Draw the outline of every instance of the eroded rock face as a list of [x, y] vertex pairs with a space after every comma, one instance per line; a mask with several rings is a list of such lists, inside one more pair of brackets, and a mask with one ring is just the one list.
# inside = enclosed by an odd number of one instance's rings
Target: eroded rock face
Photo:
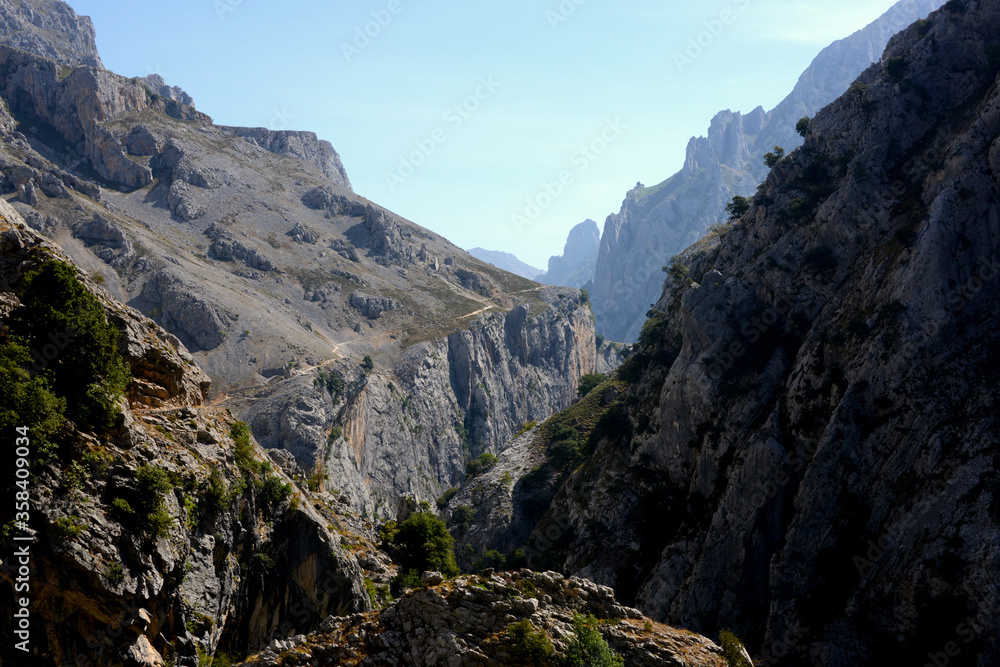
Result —
[[96, 46], [95, 30], [90, 17], [76, 15], [70, 6], [58, 0], [38, 0], [16, 1], [7, 0], [0, 5], [0, 43], [72, 66], [103, 68]]
[[[308, 474], [322, 466], [329, 479], [328, 486], [347, 493], [356, 507], [393, 519], [398, 496], [405, 492], [430, 503], [464, 476], [466, 459], [481, 452], [502, 450], [523, 421], [543, 419], [573, 402], [580, 376], [594, 371], [596, 360], [592, 317], [577, 291], [552, 289], [541, 292], [552, 306], [537, 314], [519, 306], [506, 314], [481, 315], [468, 329], [439, 340], [416, 346], [390, 368], [382, 368], [376, 359], [374, 371], [366, 375], [356, 363], [341, 361], [290, 379], [287, 385], [265, 393], [242, 414], [264, 446], [288, 449]], [[321, 374], [342, 377], [345, 386], [335, 397], [324, 387]]]
[[627, 666], [723, 667], [726, 663], [720, 648], [704, 637], [651, 622], [635, 610], [617, 604], [612, 590], [583, 579], [567, 578], [555, 572], [537, 573], [524, 570], [520, 572], [460, 578], [442, 583], [438, 573], [426, 573], [429, 587], [411, 591], [381, 612], [326, 619], [318, 633], [272, 643], [268, 649], [242, 663], [245, 667], [275, 667], [294, 655], [297, 664], [314, 666], [339, 664], [412, 665], [483, 665], [491, 667], [519, 664], [526, 658], [516, 652], [509, 627], [518, 621], [529, 620], [535, 632], [541, 632], [552, 641], [555, 653], [535, 664], [555, 665], [573, 635], [572, 614], [592, 614], [603, 621], [599, 629], [609, 645], [623, 657]]
[[562, 256], [554, 256], [549, 259], [547, 272], [538, 279], [546, 284], [582, 288], [593, 279], [597, 256], [600, 246], [601, 233], [596, 222], [589, 219], [573, 228], [569, 233]]
[[790, 151], [803, 143], [794, 129], [799, 118], [813, 115], [847, 89], [851, 82], [880, 55], [892, 35], [944, 4], [944, 0], [909, 0], [899, 3], [866, 28], [822, 51], [802, 76], [793, 92], [769, 113], [760, 107], [747, 114], [722, 111], [713, 118], [707, 136], [690, 139], [683, 169], [663, 183], [648, 189], [641, 184], [627, 194], [620, 211], [606, 219], [591, 292], [599, 333], [614, 341], [630, 343], [636, 341], [650, 305], [658, 299], [663, 279], [662, 267], [675, 255], [704, 235], [708, 226], [726, 219], [725, 207], [735, 195], [749, 196], [768, 173], [761, 157], [777, 144]]
[[351, 186], [343, 165], [337, 152], [328, 141], [318, 139], [316, 133], [299, 131], [276, 131], [263, 128], [234, 128], [228, 128], [236, 135], [275, 154], [292, 156], [315, 163], [326, 176], [341, 187], [351, 190]]
[[684, 253], [693, 284], [669, 280], [656, 307], [655, 337], [627, 404], [631, 406], [620, 436], [603, 440], [593, 461], [574, 477], [548, 514], [563, 525], [562, 540], [540, 559], [614, 587], [621, 598], [655, 616], [705, 633], [732, 626], [755, 654], [782, 664], [878, 664], [890, 660], [918, 663], [956, 639], [957, 629], [971, 617], [978, 627], [961, 651], [970, 664], [992, 664], [1000, 658], [995, 579], [1000, 552], [987, 546], [998, 540], [996, 420], [1000, 371], [997, 322], [1000, 315], [1000, 96], [997, 91], [1000, 43], [1000, 2], [980, 0], [949, 5], [892, 39], [880, 62], [870, 66], [848, 93], [817, 115], [802, 147], [772, 171], [749, 213], [723, 238]]
[[161, 271], [154, 274], [145, 285], [142, 295], [147, 302], [158, 305], [160, 319], [168, 329], [179, 332], [189, 341], [186, 343], [197, 349], [212, 349], [220, 345], [231, 325], [238, 317], [221, 306], [211, 303], [180, 277], [168, 271]]

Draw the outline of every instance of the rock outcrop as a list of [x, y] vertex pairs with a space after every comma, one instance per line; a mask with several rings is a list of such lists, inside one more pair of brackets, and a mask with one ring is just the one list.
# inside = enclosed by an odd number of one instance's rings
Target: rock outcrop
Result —
[[[629, 666], [725, 667], [721, 649], [706, 638], [645, 620], [638, 611], [618, 605], [611, 590], [583, 579], [568, 578], [554, 572], [537, 573], [524, 570], [520, 572], [463, 577], [440, 584], [440, 575], [427, 577], [432, 586], [413, 590], [383, 611], [325, 620], [319, 633], [274, 642], [268, 649], [240, 664], [246, 667], [274, 667], [291, 663], [306, 666], [361, 664], [412, 666], [479, 665], [494, 667], [521, 664], [556, 665], [574, 635], [573, 614], [589, 614], [600, 620], [600, 634]], [[547, 639], [551, 646], [549, 656], [532, 658], [513, 624], [528, 620], [532, 632]]]
[[549, 259], [547, 272], [537, 278], [541, 282], [551, 285], [584, 288], [593, 279], [600, 245], [601, 234], [596, 222], [589, 219], [572, 228], [569, 234], [561, 256], [554, 256]]
[[707, 136], [691, 139], [682, 170], [664, 182], [648, 188], [640, 184], [627, 194], [619, 213], [607, 217], [591, 290], [599, 333], [612, 340], [630, 343], [636, 341], [650, 305], [658, 300], [663, 278], [661, 269], [675, 255], [704, 235], [709, 226], [726, 219], [725, 207], [735, 195], [750, 196], [768, 172], [761, 157], [777, 144], [790, 151], [803, 142], [796, 132], [797, 120], [814, 114], [845, 91], [852, 81], [880, 55], [891, 36], [943, 4], [944, 0], [902, 0], [871, 25], [821, 51], [801, 78], [792, 93], [769, 113], [758, 107], [747, 115], [723, 110], [712, 121]]
[[38, 55], [72, 67], [80, 66], [104, 69], [96, 46], [95, 29], [89, 17], [76, 15], [70, 6], [58, 0], [6, 0], [0, 4], [0, 44]]
[[972, 0], [950, 3], [892, 39], [881, 60], [865, 71], [847, 93], [814, 117], [803, 147], [774, 167], [743, 220], [685, 252], [666, 284], [637, 350], [620, 372], [633, 379], [616, 432], [601, 439], [594, 457], [572, 477], [537, 530], [560, 526], [531, 564], [555, 567], [614, 587], [619, 598], [653, 616], [706, 634], [731, 626], [754, 654], [776, 665], [919, 663], [947, 654], [963, 664], [989, 665], [1000, 660], [996, 573], [1000, 567], [997, 472], [998, 336], [1000, 264], [1000, 1]]
[[167, 84], [161, 75], [154, 73], [140, 79], [145, 86], [154, 94], [193, 108], [196, 107], [193, 98], [178, 86], [171, 86]]
[[328, 141], [318, 139], [316, 133], [305, 131], [279, 131], [262, 128], [245, 128], [233, 127], [227, 129], [251, 143], [278, 155], [295, 157], [315, 164], [328, 179], [349, 191], [351, 187], [346, 171], [337, 152]]

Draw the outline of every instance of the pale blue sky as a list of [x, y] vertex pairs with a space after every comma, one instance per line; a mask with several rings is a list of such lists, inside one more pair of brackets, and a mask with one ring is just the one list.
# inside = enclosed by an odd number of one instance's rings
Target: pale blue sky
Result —
[[[221, 124], [312, 130], [339, 150], [356, 192], [468, 248], [476, 245], [510, 252], [543, 269], [549, 255], [560, 252], [569, 228], [590, 216], [602, 226], [637, 180], [651, 186], [680, 168], [689, 137], [703, 134], [716, 111], [774, 107], [792, 88], [801, 72], [824, 46], [870, 23], [893, 4], [893, 0], [698, 0], [612, 2], [593, 0], [438, 2], [407, 0], [341, 1], [179, 0], [169, 3], [74, 0], [75, 11], [93, 17], [104, 66], [128, 77], [157, 72], [195, 97], [197, 107]], [[694, 60], [679, 67], [675, 59], [698, 37], [706, 46]], [[370, 42], [354, 39], [380, 12], [383, 25], [369, 24]], [[540, 204], [537, 217], [529, 217], [528, 199]], [[466, 101], [471, 111], [453, 108]]]

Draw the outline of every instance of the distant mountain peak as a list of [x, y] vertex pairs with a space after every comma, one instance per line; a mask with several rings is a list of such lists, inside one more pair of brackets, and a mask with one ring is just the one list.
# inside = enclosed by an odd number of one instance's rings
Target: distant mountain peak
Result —
[[546, 272], [528, 264], [522, 261], [514, 254], [505, 252], [485, 249], [480, 247], [476, 247], [466, 251], [475, 258], [501, 269], [528, 279], [533, 281]]

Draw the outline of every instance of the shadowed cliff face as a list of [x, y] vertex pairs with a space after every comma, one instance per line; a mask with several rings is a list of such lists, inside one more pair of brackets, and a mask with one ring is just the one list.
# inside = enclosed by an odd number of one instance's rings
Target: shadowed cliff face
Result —
[[1000, 2], [954, 2], [901, 33], [846, 94], [816, 116], [803, 146], [770, 172], [749, 213], [722, 237], [713, 235], [681, 256], [690, 274], [677, 270], [664, 288], [639, 355], [625, 366], [637, 378], [626, 400], [629, 418], [570, 481], [538, 528], [560, 525], [559, 539], [533, 561], [596, 579], [655, 617], [708, 633], [730, 626], [749, 641], [752, 653], [785, 664], [921, 664], [954, 641], [965, 664], [993, 665], [1000, 657], [996, 596], [1000, 527], [997, 475], [1000, 285]]
[[735, 195], [749, 196], [768, 172], [761, 157], [778, 144], [790, 152], [803, 141], [794, 129], [799, 118], [811, 116], [844, 92], [853, 80], [881, 54], [891, 36], [943, 4], [945, 0], [903, 0], [863, 30], [824, 49], [803, 74], [792, 93], [769, 113], [760, 107], [747, 114], [722, 111], [712, 121], [707, 136], [690, 140], [683, 169], [661, 184], [646, 188], [640, 184], [627, 194], [619, 213], [607, 217], [591, 290], [599, 333], [610, 339], [631, 343], [637, 339], [648, 308], [658, 299], [663, 278], [661, 269], [671, 258], [705, 234], [707, 227], [726, 218], [725, 207]]

